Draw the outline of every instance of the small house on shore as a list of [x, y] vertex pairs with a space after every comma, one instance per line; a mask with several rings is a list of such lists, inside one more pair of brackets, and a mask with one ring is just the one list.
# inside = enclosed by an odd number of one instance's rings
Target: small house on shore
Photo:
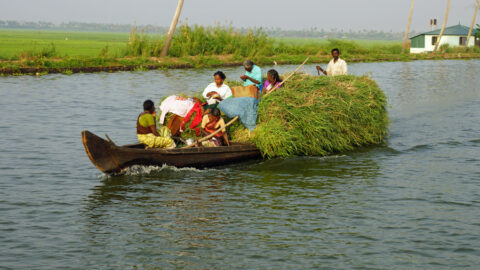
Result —
[[[440, 29], [420, 34], [410, 38], [411, 44], [410, 53], [419, 53], [432, 52], [434, 48], [440, 34]], [[461, 46], [465, 46], [468, 34], [470, 28], [459, 24], [454, 26], [446, 27], [439, 45], [440, 46], [447, 44], [452, 47]], [[480, 39], [474, 35], [480, 31], [473, 29], [472, 34], [468, 46], [480, 46]]]

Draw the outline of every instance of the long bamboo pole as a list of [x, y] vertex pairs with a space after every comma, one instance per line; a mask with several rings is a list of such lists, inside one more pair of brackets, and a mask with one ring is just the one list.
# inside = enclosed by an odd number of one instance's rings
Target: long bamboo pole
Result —
[[442, 37], [446, 26], [449, 14], [450, 8], [450, 0], [447, 0], [447, 5], [446, 14], [443, 23], [442, 28], [440, 32], [440, 34], [434, 48], [433, 52], [436, 52], [440, 43]]
[[402, 55], [405, 51], [407, 46], [407, 43], [408, 35], [411, 23], [412, 17], [415, 1], [416, 0], [412, 0], [411, 6], [408, 19], [407, 27], [405, 32], [403, 44], [402, 49]]
[[171, 24], [167, 37], [166, 41], [161, 53], [161, 57], [163, 57], [167, 56], [167, 55], [173, 35], [175, 31], [180, 15], [184, 0], [179, 0], [176, 11]]
[[477, 15], [477, 13], [479, 9], [480, 1], [478, 0], [476, 0], [476, 2], [474, 14], [470, 28], [467, 38], [465, 46], [468, 47], [471, 36], [473, 30]]

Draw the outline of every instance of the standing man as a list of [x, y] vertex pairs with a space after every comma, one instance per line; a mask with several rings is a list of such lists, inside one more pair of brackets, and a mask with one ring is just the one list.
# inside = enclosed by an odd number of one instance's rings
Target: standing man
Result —
[[245, 81], [244, 82], [243, 86], [255, 85], [258, 89], [260, 92], [262, 89], [262, 72], [261, 68], [256, 65], [250, 60], [246, 60], [243, 64], [244, 67], [246, 72], [245, 75], [240, 76], [241, 80]]
[[329, 63], [326, 71], [321, 68], [320, 66], [316, 66], [317, 70], [322, 72], [323, 73], [328, 76], [335, 76], [346, 75], [347, 73], [347, 66], [346, 62], [342, 59], [339, 58], [340, 52], [338, 48], [334, 48], [331, 52], [333, 58]]

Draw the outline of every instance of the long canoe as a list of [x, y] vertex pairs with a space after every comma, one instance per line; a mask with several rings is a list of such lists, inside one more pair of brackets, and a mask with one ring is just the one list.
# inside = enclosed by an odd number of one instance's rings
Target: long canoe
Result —
[[204, 168], [240, 162], [252, 159], [258, 159], [262, 156], [259, 151], [255, 146], [247, 144], [234, 143], [230, 146], [210, 147], [179, 148], [173, 149], [145, 149], [144, 144], [135, 144], [120, 146], [115, 145], [112, 141], [108, 141], [88, 131], [82, 131], [82, 141], [88, 156], [93, 164], [101, 171], [105, 173], [114, 173], [119, 172], [123, 169], [135, 165], [168, 165], [180, 168], [185, 167]]

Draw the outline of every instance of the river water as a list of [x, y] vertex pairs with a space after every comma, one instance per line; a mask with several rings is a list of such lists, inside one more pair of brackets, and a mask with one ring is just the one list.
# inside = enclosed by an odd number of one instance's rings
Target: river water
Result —
[[[376, 79], [388, 97], [391, 122], [390, 135], [386, 144], [328, 157], [301, 157], [250, 162], [207, 170], [181, 169], [170, 167], [139, 167], [128, 170], [125, 175], [109, 177], [100, 173], [90, 162], [81, 143], [80, 132], [85, 129], [101, 135], [107, 133], [118, 144], [135, 142], [135, 120], [146, 97], [155, 100], [172, 93], [201, 91], [211, 80], [214, 69], [158, 71], [11, 77], [0, 77], [0, 269], [266, 269], [479, 269], [480, 258], [480, 60], [466, 61], [429, 61], [350, 64], [349, 72], [358, 75], [367, 74]], [[241, 68], [223, 68], [228, 76], [236, 79], [241, 73]], [[293, 70], [294, 66], [276, 67], [281, 72]], [[314, 73], [314, 65], [309, 65], [303, 70]]]

